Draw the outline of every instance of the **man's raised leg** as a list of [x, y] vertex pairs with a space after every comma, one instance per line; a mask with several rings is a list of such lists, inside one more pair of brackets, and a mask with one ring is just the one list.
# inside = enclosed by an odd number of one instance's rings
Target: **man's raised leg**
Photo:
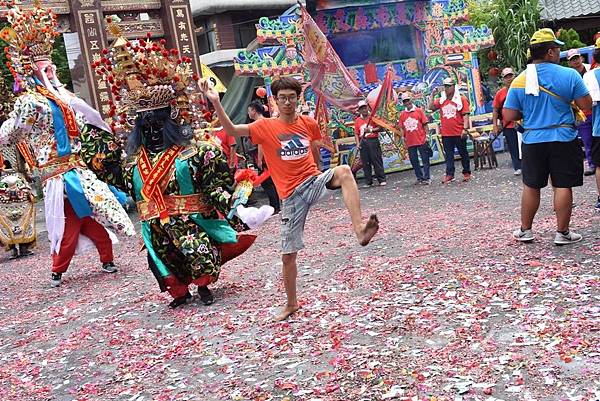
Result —
[[297, 256], [297, 252], [287, 254], [282, 254], [282, 260], [283, 264], [282, 273], [287, 300], [287, 304], [283, 311], [274, 319], [277, 321], [281, 321], [286, 319], [299, 309], [297, 298], [297, 291], [296, 287], [297, 275], [297, 265], [296, 260]]
[[370, 242], [373, 236], [377, 233], [379, 226], [378, 220], [376, 215], [372, 214], [369, 218], [366, 223], [362, 223], [362, 217], [359, 193], [356, 182], [352, 174], [350, 167], [346, 165], [342, 165], [334, 168], [334, 174], [329, 186], [336, 188], [341, 188], [345, 205], [350, 215], [354, 231], [361, 246], [365, 246]]

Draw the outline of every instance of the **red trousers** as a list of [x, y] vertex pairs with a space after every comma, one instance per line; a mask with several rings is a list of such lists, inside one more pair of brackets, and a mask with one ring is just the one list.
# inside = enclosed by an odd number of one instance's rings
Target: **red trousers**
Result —
[[113, 256], [112, 243], [108, 234], [104, 227], [90, 217], [80, 219], [76, 214], [69, 202], [65, 199], [64, 209], [65, 213], [65, 229], [59, 253], [52, 255], [53, 265], [52, 272], [57, 273], [62, 273], [66, 272], [74, 254], [77, 246], [79, 235], [82, 234], [90, 238], [96, 247], [99, 253], [101, 263], [113, 262]]
[[200, 287], [207, 286], [217, 280], [214, 277], [206, 275], [201, 277], [194, 280], [189, 281], [189, 283], [184, 283], [177, 279], [173, 274], [164, 278], [165, 284], [169, 293], [174, 299], [179, 298], [184, 296], [189, 292], [188, 288], [189, 284], [194, 284]]

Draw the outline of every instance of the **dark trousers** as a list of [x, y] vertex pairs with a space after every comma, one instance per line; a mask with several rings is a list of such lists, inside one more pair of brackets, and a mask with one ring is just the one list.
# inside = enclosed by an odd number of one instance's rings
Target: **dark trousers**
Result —
[[512, 164], [513, 169], [517, 170], [521, 169], [521, 160], [519, 157], [519, 153], [518, 136], [516, 128], [504, 128], [503, 131], [508, 147], [510, 153]]
[[455, 173], [454, 158], [454, 152], [455, 148], [458, 149], [463, 169], [463, 174], [471, 172], [469, 156], [467, 150], [467, 139], [460, 136], [443, 136], [442, 141], [445, 155], [446, 171], [446, 175], [449, 176], [454, 177]]
[[272, 206], [276, 211], [280, 211], [280, 201], [275, 187], [272, 178], [267, 178], [261, 185], [263, 189], [268, 197], [270, 206]]
[[[426, 143], [422, 145], [413, 146], [408, 148], [408, 152], [410, 161], [415, 173], [417, 180], [421, 181], [430, 179], [430, 166], [429, 147]], [[423, 167], [421, 168], [419, 161], [419, 154], [423, 163]]]
[[586, 120], [586, 121], [577, 126], [578, 135], [581, 139], [583, 143], [585, 152], [585, 157], [588, 165], [592, 171], [595, 167], [592, 158], [592, 118], [590, 115]]
[[365, 176], [366, 184], [370, 186], [373, 182], [372, 173], [373, 168], [375, 172], [375, 176], [380, 183], [386, 181], [385, 173], [384, 170], [381, 146], [378, 138], [365, 138], [361, 141], [360, 154], [361, 160], [363, 164], [363, 169]]

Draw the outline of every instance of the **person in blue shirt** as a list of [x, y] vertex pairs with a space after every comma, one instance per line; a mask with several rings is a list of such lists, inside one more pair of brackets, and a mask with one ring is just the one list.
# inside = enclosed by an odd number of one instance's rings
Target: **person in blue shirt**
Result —
[[556, 215], [557, 225], [554, 243], [559, 246], [580, 241], [583, 236], [569, 230], [573, 199], [572, 188], [583, 185], [583, 151], [577, 138], [576, 117], [572, 107], [572, 101], [580, 109], [590, 109], [592, 105], [591, 97], [578, 71], [558, 65], [560, 57], [560, 48], [564, 43], [558, 40], [551, 29], [545, 28], [535, 32], [530, 39], [530, 50], [533, 62], [513, 81], [504, 104], [503, 115], [505, 121], [523, 120], [522, 168], [523, 186], [521, 205], [521, 227], [512, 233], [517, 241], [530, 242], [534, 239], [532, 229], [533, 221], [540, 204], [540, 189], [547, 186], [549, 177], [554, 190], [554, 208]]
[[593, 101], [592, 116], [593, 125], [592, 128], [592, 135], [591, 158], [592, 162], [595, 167], [595, 175], [598, 194], [597, 200], [594, 208], [600, 212], [600, 102], [600, 38], [596, 41], [593, 56], [596, 67], [592, 70], [587, 72], [584, 76], [584, 81], [589, 90]]

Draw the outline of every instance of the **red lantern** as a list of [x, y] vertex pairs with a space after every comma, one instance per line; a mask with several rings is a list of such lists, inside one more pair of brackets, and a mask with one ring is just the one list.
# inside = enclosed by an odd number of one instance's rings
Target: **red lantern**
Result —
[[263, 87], [258, 87], [256, 90], [256, 95], [261, 98], [265, 98], [267, 94], [267, 92], [265, 88]]
[[494, 50], [490, 50], [487, 54], [488, 60], [493, 61], [497, 60], [497, 58], [498, 56], [496, 51]]
[[495, 67], [491, 67], [488, 71], [489, 76], [494, 77], [498, 77], [500, 72], [499, 68]]

